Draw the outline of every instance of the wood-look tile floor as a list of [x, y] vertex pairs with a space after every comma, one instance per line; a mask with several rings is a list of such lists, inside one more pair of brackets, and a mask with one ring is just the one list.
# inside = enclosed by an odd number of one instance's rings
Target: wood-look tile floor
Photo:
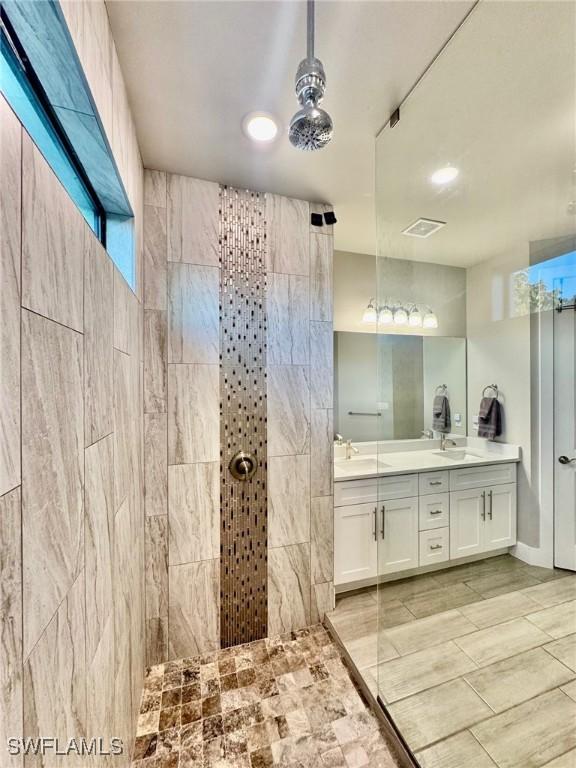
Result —
[[379, 694], [422, 768], [576, 768], [576, 575], [569, 572], [532, 567], [506, 555], [387, 584], [340, 599], [328, 619], [373, 694]]
[[336, 645], [321, 624], [297, 632], [187, 659], [173, 661], [150, 668], [145, 679], [133, 756], [133, 768], [265, 768], [272, 766], [287, 768], [363, 768], [394, 768], [397, 764], [376, 719], [354, 686]]

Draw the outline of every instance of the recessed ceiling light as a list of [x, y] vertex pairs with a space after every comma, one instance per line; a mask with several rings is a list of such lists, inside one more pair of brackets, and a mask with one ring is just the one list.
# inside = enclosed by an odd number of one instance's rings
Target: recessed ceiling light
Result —
[[278, 135], [278, 126], [272, 115], [262, 112], [254, 112], [249, 114], [245, 117], [243, 122], [244, 130], [248, 137], [253, 140], [259, 142], [270, 142]]
[[450, 182], [454, 180], [459, 174], [459, 170], [455, 167], [450, 165], [445, 167], [441, 168], [434, 172], [430, 178], [433, 183], [438, 185], [442, 185]]

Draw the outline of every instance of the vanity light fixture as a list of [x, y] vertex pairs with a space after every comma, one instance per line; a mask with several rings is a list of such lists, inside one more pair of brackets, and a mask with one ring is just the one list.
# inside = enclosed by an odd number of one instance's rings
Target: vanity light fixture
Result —
[[398, 326], [405, 326], [408, 322], [408, 314], [407, 310], [402, 307], [399, 307], [394, 310], [393, 317], [394, 324]]
[[435, 313], [428, 307], [426, 314], [424, 315], [422, 323], [424, 328], [429, 329], [434, 329], [438, 328], [438, 319]]
[[370, 299], [370, 301], [368, 305], [364, 311], [362, 318], [362, 323], [369, 324], [376, 323], [377, 319], [377, 311], [374, 305], [374, 299]]
[[449, 165], [435, 171], [430, 178], [431, 182], [437, 185], [443, 185], [451, 182], [456, 179], [459, 174], [459, 169], [453, 166]]
[[390, 326], [393, 322], [393, 313], [389, 306], [385, 305], [379, 310], [378, 315], [378, 321], [379, 325], [386, 326]]
[[408, 319], [408, 323], [410, 327], [417, 328], [423, 326], [423, 317], [421, 312], [418, 307], [415, 306], [411, 308]]
[[255, 142], [264, 143], [273, 141], [276, 137], [278, 133], [278, 126], [272, 115], [264, 112], [252, 112], [245, 117], [243, 121], [244, 130], [247, 136]]

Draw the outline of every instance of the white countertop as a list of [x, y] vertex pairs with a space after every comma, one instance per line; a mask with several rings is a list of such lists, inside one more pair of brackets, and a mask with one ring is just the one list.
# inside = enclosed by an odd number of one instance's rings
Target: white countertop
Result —
[[360, 451], [349, 459], [345, 459], [345, 448], [335, 447], [334, 472], [334, 481], [339, 482], [356, 479], [374, 478], [382, 476], [467, 467], [520, 461], [520, 447], [508, 444], [491, 442], [477, 438], [455, 438], [457, 447], [449, 446], [445, 452], [440, 451], [440, 440], [397, 441], [393, 443], [357, 443], [353, 445]]

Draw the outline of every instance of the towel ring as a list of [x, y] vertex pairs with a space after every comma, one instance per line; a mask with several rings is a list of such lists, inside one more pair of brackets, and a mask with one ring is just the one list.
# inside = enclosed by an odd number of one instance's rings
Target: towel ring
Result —
[[484, 389], [482, 393], [482, 398], [486, 395], [487, 390], [492, 390], [494, 393], [493, 397], [498, 398], [499, 396], [499, 390], [497, 385], [493, 384], [489, 385], [487, 385]]
[[443, 391], [441, 392], [446, 392], [447, 390], [448, 389], [446, 384], [441, 384], [436, 387], [435, 393], [438, 393], [439, 390]]

